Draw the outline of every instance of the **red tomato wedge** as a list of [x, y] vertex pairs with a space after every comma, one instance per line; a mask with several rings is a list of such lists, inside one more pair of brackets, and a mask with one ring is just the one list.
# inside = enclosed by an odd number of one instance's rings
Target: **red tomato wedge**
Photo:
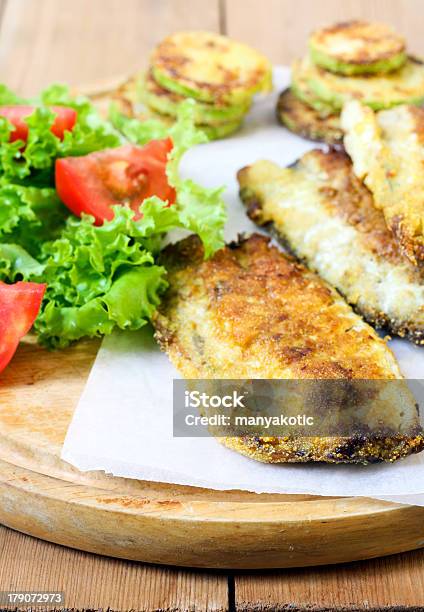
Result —
[[152, 196], [156, 196], [172, 205], [177, 197], [175, 191], [168, 183], [166, 172], [167, 157], [174, 146], [170, 138], [161, 140], [154, 140], [144, 146], [128, 145], [92, 153], [85, 156], [61, 158], [56, 160], [55, 173], [56, 188], [59, 196], [64, 203], [75, 215], [79, 216], [83, 213], [93, 215], [97, 225], [113, 218], [112, 205], [120, 204], [129, 207], [135, 211], [135, 218], [140, 218], [140, 206], [145, 199]]
[[[10, 142], [18, 140], [27, 141], [29, 129], [25, 119], [33, 113], [36, 107], [31, 106], [19, 105], [17, 106], [0, 106], [0, 116], [5, 117], [14, 125], [15, 129], [10, 136]], [[48, 107], [56, 114], [53, 124], [50, 131], [59, 138], [63, 139], [65, 130], [71, 131], [76, 123], [77, 113], [74, 109], [67, 107], [57, 106]]]
[[41, 284], [29, 282], [20, 282], [10, 285], [0, 282], [0, 372], [6, 367], [12, 358], [16, 350], [20, 340], [31, 328], [38, 314], [46, 288], [46, 284]]

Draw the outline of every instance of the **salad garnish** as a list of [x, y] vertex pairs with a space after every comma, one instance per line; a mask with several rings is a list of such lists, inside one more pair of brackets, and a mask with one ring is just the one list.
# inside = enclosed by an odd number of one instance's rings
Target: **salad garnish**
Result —
[[223, 245], [223, 229], [226, 217], [221, 188], [209, 189], [180, 176], [179, 167], [182, 156], [191, 147], [206, 141], [204, 134], [195, 127], [193, 119], [195, 103], [189, 99], [181, 105], [176, 123], [171, 128], [156, 120], [142, 121], [124, 116], [116, 106], [111, 108], [109, 118], [103, 119], [89, 100], [81, 96], [73, 97], [66, 86], [54, 85], [43, 92], [35, 99], [23, 100], [4, 86], [0, 86], [0, 280], [4, 285], [35, 283], [45, 288], [34, 328], [40, 342], [47, 347], [63, 347], [80, 338], [110, 334], [115, 328], [137, 330], [148, 322], [167, 287], [166, 270], [156, 263], [166, 232], [178, 227], [198, 234], [202, 240], [207, 258]]

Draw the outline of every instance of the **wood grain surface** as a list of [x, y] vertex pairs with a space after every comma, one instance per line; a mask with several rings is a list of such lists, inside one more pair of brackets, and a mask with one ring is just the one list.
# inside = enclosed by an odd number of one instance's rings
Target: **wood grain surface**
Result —
[[0, 31], [0, 80], [23, 94], [32, 95], [41, 88], [54, 82], [65, 82], [71, 85], [85, 86], [93, 82], [136, 71], [146, 65], [149, 53], [156, 42], [173, 31], [180, 29], [202, 29], [219, 31], [218, 0], [71, 0], [6, 0]]
[[[418, 0], [266, 0], [85, 0], [0, 0], [0, 80], [24, 94], [31, 94], [55, 80], [81, 85], [108, 79], [142, 66], [153, 43], [169, 32], [183, 28], [201, 28], [225, 32], [251, 43], [266, 52], [275, 63], [286, 63], [304, 51], [306, 34], [317, 25], [354, 16], [377, 18], [393, 24], [407, 36], [410, 49], [424, 55], [424, 1]], [[161, 568], [103, 558], [49, 544], [0, 527], [0, 590], [12, 588], [35, 588], [54, 589], [60, 586], [67, 592], [68, 607], [150, 610], [225, 610], [334, 609], [424, 609], [424, 560], [422, 551], [374, 561], [314, 570], [288, 570], [276, 573], [230, 575]]]
[[269, 56], [275, 64], [286, 64], [305, 53], [308, 34], [317, 27], [335, 22], [358, 18], [383, 21], [390, 24], [407, 38], [409, 52], [424, 55], [424, 37], [423, 33], [424, 17], [424, 4], [422, 0], [229, 0], [225, 3], [226, 9], [225, 23], [228, 35], [238, 38], [257, 47]]
[[0, 526], [0, 549], [1, 553], [0, 574], [0, 590], [23, 590], [60, 591], [65, 593], [65, 607], [80, 609], [88, 608], [92, 609], [135, 610], [191, 610], [194, 602], [198, 605], [197, 609], [215, 612], [228, 609], [228, 580], [226, 574], [183, 571], [178, 569], [148, 566], [142, 564], [102, 557], [77, 551], [47, 543], [10, 530]]
[[316, 609], [321, 610], [346, 609], [374, 610], [387, 609], [409, 609], [422, 610], [424, 605], [424, 550], [416, 552], [368, 561], [340, 565], [332, 568], [294, 569], [276, 574], [238, 575], [235, 580], [235, 596], [239, 610], [271, 610], [275, 611], [291, 609], [296, 610]]

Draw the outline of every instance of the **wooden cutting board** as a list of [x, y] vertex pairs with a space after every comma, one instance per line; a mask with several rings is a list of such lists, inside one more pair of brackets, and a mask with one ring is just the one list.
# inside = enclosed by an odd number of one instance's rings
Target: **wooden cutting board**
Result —
[[37, 346], [29, 336], [21, 345], [12, 363], [0, 377], [0, 522], [25, 533], [64, 545], [101, 554], [155, 563], [216, 568], [255, 568], [288, 567], [335, 563], [386, 555], [424, 546], [424, 509], [365, 499], [255, 494], [237, 491], [225, 492], [116, 478], [96, 472], [81, 473], [60, 460], [60, 451], [67, 428], [98, 348], [98, 342], [81, 342], [64, 351], [49, 352]]
[[[424, 547], [424, 508], [405, 506], [369, 499], [259, 494], [237, 491], [222, 492], [192, 487], [138, 481], [112, 477], [99, 472], [82, 473], [60, 459], [61, 448], [75, 408], [84, 386], [99, 346], [97, 341], [80, 342], [66, 350], [50, 352], [40, 348], [32, 337], [27, 337], [21, 344], [12, 362], [0, 376], [0, 523], [39, 538], [90, 552], [147, 562], [196, 567], [244, 569], [308, 566], [371, 558]], [[90, 95], [100, 110], [105, 113], [111, 99], [128, 105], [127, 89], [132, 77], [120, 77], [112, 81], [92, 84], [78, 90]]]

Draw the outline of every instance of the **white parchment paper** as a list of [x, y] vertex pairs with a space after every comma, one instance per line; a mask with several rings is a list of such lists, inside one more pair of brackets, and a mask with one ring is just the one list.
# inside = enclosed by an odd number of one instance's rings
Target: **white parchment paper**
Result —
[[[256, 492], [370, 496], [424, 506], [424, 454], [411, 457], [391, 465], [352, 466], [298, 465], [266, 465], [244, 457], [225, 448], [214, 438], [173, 438], [172, 381], [179, 376], [165, 355], [160, 352], [153, 339], [151, 327], [135, 332], [118, 332], [104, 340], [69, 429], [61, 457], [82, 471], [102, 470], [115, 476], [212, 488], [221, 490], [242, 489]], [[243, 130], [231, 138], [201, 146], [188, 153], [184, 161], [184, 173], [200, 183], [210, 186], [227, 185], [225, 197], [230, 211], [225, 238], [234, 239], [239, 232], [257, 230], [246, 216], [238, 198], [235, 174], [238, 169], [261, 158], [271, 159], [283, 165], [289, 164], [314, 145], [289, 133], [275, 122], [276, 93], [255, 103]], [[424, 378], [424, 350], [401, 340], [390, 341], [405, 376], [412, 378]], [[280, 91], [289, 81], [288, 69], [276, 68], [275, 73], [276, 92]]]

